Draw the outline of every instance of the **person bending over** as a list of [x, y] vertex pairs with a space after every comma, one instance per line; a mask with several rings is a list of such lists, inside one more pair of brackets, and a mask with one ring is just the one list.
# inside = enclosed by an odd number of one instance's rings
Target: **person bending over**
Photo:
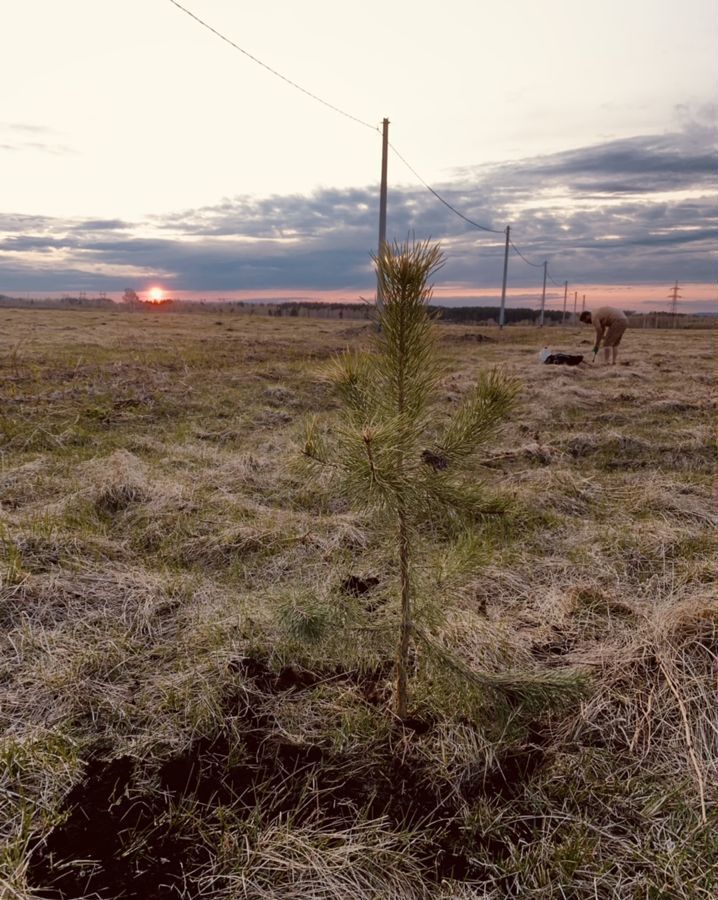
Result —
[[619, 344], [628, 324], [627, 318], [621, 310], [608, 306], [597, 309], [593, 314], [587, 310], [581, 314], [580, 321], [589, 324], [593, 324], [596, 332], [596, 340], [593, 350], [595, 356], [603, 342], [606, 364], [616, 364]]

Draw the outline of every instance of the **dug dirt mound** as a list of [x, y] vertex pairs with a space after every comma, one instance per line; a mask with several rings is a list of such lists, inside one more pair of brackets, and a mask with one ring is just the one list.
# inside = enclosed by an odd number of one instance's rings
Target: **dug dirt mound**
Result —
[[[72, 789], [65, 802], [64, 819], [32, 854], [28, 875], [38, 897], [69, 899], [89, 895], [114, 900], [153, 900], [159, 898], [199, 896], [208, 871], [219, 884], [224, 876], [217, 852], [231, 822], [232, 836], [250, 844], [258, 829], [289, 819], [296, 828], [319, 823], [340, 829], [381, 818], [394, 833], [417, 829], [412, 851], [430, 881], [477, 879], [482, 873], [476, 860], [477, 840], [484, 851], [501, 858], [509, 851], [502, 843], [474, 836], [469, 843], [463, 825], [466, 806], [481, 796], [519, 797], [525, 784], [544, 766], [545, 754], [536, 735], [527, 748], [505, 754], [488, 776], [484, 768], [451, 783], [437, 774], [417, 744], [435, 725], [423, 720], [395, 726], [394, 733], [368, 758], [295, 739], [276, 729], [266, 704], [271, 695], [316, 690], [326, 678], [291, 665], [273, 673], [262, 660], [246, 657], [234, 663], [245, 679], [242, 689], [225, 699], [226, 716], [232, 727], [216, 735], [198, 738], [184, 752], [167, 757], [149, 776], [145, 767], [131, 757], [107, 758], [106, 749], [88, 757], [84, 779]], [[387, 675], [382, 669], [370, 673], [340, 672], [369, 699], [377, 694], [376, 682]]]
[[207, 848], [160, 825], [168, 804], [155, 796], [133, 795], [131, 791], [136, 762], [126, 756], [115, 760], [89, 759], [85, 779], [70, 792], [65, 803], [66, 820], [52, 832], [46, 843], [33, 854], [28, 874], [30, 883], [36, 886], [36, 896], [67, 899], [89, 896], [151, 900], [181, 895], [184, 869], [201, 867], [209, 858]]

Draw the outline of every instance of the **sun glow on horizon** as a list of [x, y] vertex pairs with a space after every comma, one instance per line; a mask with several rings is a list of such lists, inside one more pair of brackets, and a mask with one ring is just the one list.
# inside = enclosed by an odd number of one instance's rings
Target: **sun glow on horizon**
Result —
[[152, 287], [149, 292], [149, 301], [152, 303], [157, 303], [161, 302], [164, 298], [164, 292], [162, 288], [158, 287]]

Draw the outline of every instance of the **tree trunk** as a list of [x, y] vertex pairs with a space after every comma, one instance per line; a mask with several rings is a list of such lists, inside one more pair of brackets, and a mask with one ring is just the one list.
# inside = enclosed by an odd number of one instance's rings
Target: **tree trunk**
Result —
[[398, 516], [399, 522], [399, 546], [401, 601], [401, 616], [400, 637], [396, 664], [397, 672], [396, 699], [396, 711], [399, 718], [403, 719], [407, 718], [408, 704], [408, 671], [410, 640], [412, 627], [411, 616], [409, 565], [409, 539], [405, 512], [402, 505], [399, 510]]

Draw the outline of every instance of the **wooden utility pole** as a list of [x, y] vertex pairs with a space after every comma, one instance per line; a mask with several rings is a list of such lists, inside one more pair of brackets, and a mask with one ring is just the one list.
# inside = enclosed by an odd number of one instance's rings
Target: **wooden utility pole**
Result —
[[565, 325], [566, 318], [567, 304], [567, 295], [568, 283], [569, 282], [565, 281], [564, 288], [564, 294], [563, 307], [562, 320], [561, 324]]
[[582, 296], [582, 314], [585, 310], [586, 306], [586, 296], [584, 293]]
[[543, 327], [544, 323], [545, 298], [546, 292], [547, 270], [547, 261], [544, 261], [543, 266], [543, 284], [540, 315], [539, 322], [539, 327]]
[[507, 225], [505, 231], [506, 236], [505, 245], [505, 250], [502, 287], [500, 311], [499, 324], [500, 329], [504, 328], [505, 320], [505, 301], [507, 281], [508, 260], [510, 240], [510, 226]]
[[573, 316], [574, 324], [576, 324], [577, 320], [577, 291], [575, 291], [574, 294], [574, 307]]
[[[382, 124], [382, 151], [381, 174], [378, 254], [381, 258], [386, 242], [387, 198], [388, 147], [388, 130], [389, 122], [388, 118], [384, 118]], [[379, 278], [377, 284], [377, 307], [380, 313], [384, 305], [384, 299]]]

